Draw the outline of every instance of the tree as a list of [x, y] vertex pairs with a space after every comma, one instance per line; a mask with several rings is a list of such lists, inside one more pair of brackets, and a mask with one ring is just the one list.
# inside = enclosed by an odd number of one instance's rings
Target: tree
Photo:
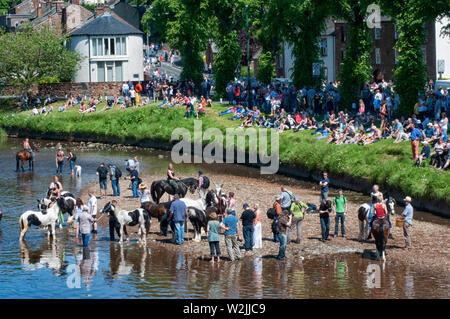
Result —
[[182, 80], [192, 80], [198, 88], [203, 78], [203, 61], [200, 53], [205, 49], [209, 32], [209, 24], [207, 16], [207, 1], [203, 0], [199, 1], [193, 0], [155, 0], [152, 4], [152, 9], [147, 10], [143, 17], [141, 22], [144, 27], [144, 32], [149, 32], [149, 23], [153, 23], [155, 35], [160, 39], [169, 43], [172, 48], [180, 51], [183, 61], [183, 69], [180, 76]]
[[11, 8], [11, 6], [13, 2], [13, 0], [0, 0], [0, 15], [6, 14]]
[[438, 0], [434, 1], [422, 0], [406, 0], [398, 1], [380, 0], [384, 10], [392, 17], [397, 26], [398, 34], [398, 39], [395, 45], [395, 49], [399, 51], [398, 61], [394, 73], [394, 79], [395, 91], [400, 95], [400, 114], [411, 114], [414, 106], [417, 101], [419, 93], [423, 91], [426, 81], [426, 69], [423, 54], [421, 49], [425, 39], [425, 27], [427, 23], [433, 21], [442, 14], [449, 12], [450, 0]]
[[52, 78], [58, 81], [70, 81], [77, 69], [79, 63], [82, 59], [81, 55], [74, 51], [69, 50], [63, 45], [68, 39], [64, 36], [58, 36], [50, 26], [45, 26], [35, 31], [30, 24], [23, 24], [18, 32], [14, 33], [4, 33], [0, 35], [0, 80], [20, 87], [28, 87], [41, 81]]
[[346, 21], [348, 25], [348, 39], [343, 61], [341, 64], [340, 72], [338, 76], [341, 81], [341, 88], [340, 86], [342, 104], [345, 108], [358, 99], [360, 90], [363, 84], [371, 78], [371, 60], [372, 40], [370, 36], [370, 31], [365, 20], [366, 16], [367, 8], [372, 2], [372, 0], [339, 0], [336, 4], [336, 15]]
[[271, 52], [269, 51], [265, 51], [259, 58], [257, 80], [264, 84], [270, 83], [272, 79], [275, 75], [273, 58]]

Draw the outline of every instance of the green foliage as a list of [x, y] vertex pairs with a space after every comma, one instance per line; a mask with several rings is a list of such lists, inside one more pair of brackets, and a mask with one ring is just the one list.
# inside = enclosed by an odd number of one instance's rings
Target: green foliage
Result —
[[98, 5], [99, 4], [92, 4], [83, 2], [81, 5], [86, 9], [92, 12], [94, 12]]
[[241, 52], [239, 44], [237, 40], [237, 34], [235, 30], [226, 36], [221, 39], [220, 44], [219, 51], [214, 59], [214, 63], [213, 67], [215, 71], [214, 74], [216, 86], [216, 90], [219, 94], [224, 95], [226, 86], [228, 82], [234, 79], [235, 75], [235, 71], [236, 67], [241, 55]]
[[274, 64], [271, 52], [267, 51], [260, 55], [258, 67], [257, 80], [265, 84], [270, 83], [271, 81], [275, 76]]
[[42, 80], [53, 78], [59, 81], [70, 81], [73, 75], [76, 71], [79, 63], [82, 59], [79, 53], [69, 50], [61, 44], [67, 40], [65, 37], [57, 35], [50, 26], [45, 26], [36, 31], [29, 25], [23, 25], [18, 33], [6, 33], [0, 34], [0, 81], [8, 82], [8, 84], [26, 88], [33, 84], [37, 84]]
[[[13, 0], [0, 0], [0, 15], [6, 14], [11, 8], [11, 7]], [[19, 1], [15, 3], [19, 3], [21, 1]]]
[[340, 72], [338, 76], [341, 81], [340, 93], [341, 93], [342, 104], [346, 109], [359, 98], [359, 93], [362, 86], [365, 82], [370, 80], [371, 74], [371, 58], [372, 40], [370, 36], [370, 32], [365, 21], [367, 7], [372, 1], [358, 0], [343, 0], [338, 3], [337, 12], [338, 16], [342, 17], [348, 24], [348, 40], [345, 50], [344, 59], [341, 65]]

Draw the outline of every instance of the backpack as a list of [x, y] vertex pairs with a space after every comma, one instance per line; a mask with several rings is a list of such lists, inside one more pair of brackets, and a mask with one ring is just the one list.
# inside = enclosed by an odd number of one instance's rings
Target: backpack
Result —
[[210, 185], [210, 182], [208, 177], [204, 176], [203, 177], [203, 181], [202, 188], [204, 189], [208, 189]]
[[275, 210], [274, 208], [270, 208], [270, 210], [269, 208], [266, 214], [268, 218], [273, 220], [275, 216], [276, 215]]
[[275, 234], [279, 234], [280, 232], [280, 228], [278, 224], [278, 220], [274, 220], [272, 223], [271, 229], [272, 227], [272, 232]]
[[115, 175], [116, 179], [120, 178], [122, 175], [122, 174], [121, 170], [117, 167], [115, 167]]

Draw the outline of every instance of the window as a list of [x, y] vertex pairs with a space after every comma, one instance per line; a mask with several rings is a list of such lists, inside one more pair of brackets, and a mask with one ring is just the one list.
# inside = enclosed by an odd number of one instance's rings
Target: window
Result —
[[374, 28], [374, 36], [375, 40], [380, 40], [381, 36], [381, 28]]
[[123, 82], [122, 69], [122, 62], [115, 62], [115, 81]]
[[375, 62], [378, 66], [379, 65], [381, 64], [381, 59], [380, 48], [375, 48]]
[[107, 62], [97, 62], [97, 81], [100, 82], [108, 82], [119, 81], [119, 82], [123, 81], [123, 73], [122, 62], [120, 61], [109, 61]]
[[92, 47], [91, 51], [93, 56], [121, 56], [126, 55], [126, 37], [106, 37], [104, 38], [96, 38], [92, 39], [91, 43]]
[[97, 62], [97, 81], [100, 82], [105, 82], [105, 63], [103, 62]]
[[321, 39], [320, 50], [321, 48], [321, 55], [322, 57], [326, 57], [327, 55], [327, 40], [328, 39], [325, 38]]

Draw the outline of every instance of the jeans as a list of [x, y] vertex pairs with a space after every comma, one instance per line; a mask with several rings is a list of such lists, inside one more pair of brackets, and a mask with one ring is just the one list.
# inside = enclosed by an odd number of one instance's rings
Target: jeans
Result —
[[225, 238], [225, 242], [227, 249], [228, 254], [231, 260], [233, 261], [236, 259], [240, 260], [241, 258], [240, 250], [237, 242], [237, 238], [236, 234], [232, 235], [226, 235]]
[[292, 222], [290, 227], [288, 230], [287, 239], [287, 243], [290, 243], [292, 236], [292, 232], [293, 232], [295, 227], [297, 226], [297, 241], [299, 241], [300, 243], [301, 237], [301, 226], [303, 219], [304, 218], [292, 218]]
[[109, 227], [110, 237], [110, 241], [114, 241], [115, 239], [115, 231], [117, 232], [119, 239], [120, 237], [120, 225], [118, 222], [116, 217], [112, 215], [110, 215], [109, 220]]
[[243, 226], [243, 233], [245, 242], [244, 246], [246, 251], [252, 250], [253, 244], [253, 235], [254, 229], [253, 225], [246, 225], [248, 226]]
[[339, 228], [339, 218], [341, 221], [341, 233], [343, 237], [345, 234], [345, 227], [344, 220], [345, 222], [345, 217], [344, 213], [336, 213], [335, 220], [335, 231], [334, 235], [337, 236], [338, 236]]
[[134, 180], [132, 183], [132, 188], [133, 198], [137, 198], [139, 197], [138, 190], [138, 180]]
[[[279, 234], [273, 233], [274, 237], [274, 242], [278, 242], [280, 241], [279, 238]], [[274, 217], [274, 221], [275, 223], [278, 218], [278, 216], [276, 216]]]
[[102, 189], [106, 191], [107, 189], [107, 180], [105, 179], [100, 179], [99, 182], [100, 186], [100, 190], [102, 190]]
[[213, 241], [209, 242], [211, 256], [214, 257], [216, 252], [216, 256], [220, 256], [221, 254], [220, 248], [219, 241]]
[[184, 221], [175, 221], [174, 224], [175, 224], [176, 240], [176, 244], [181, 245], [184, 241]]
[[89, 244], [90, 234], [82, 234], [82, 237], [83, 247], [88, 247]]
[[320, 201], [324, 200], [322, 199], [328, 200], [328, 191], [324, 192], [325, 191], [321, 191], [320, 197]]
[[321, 228], [322, 236], [322, 240], [324, 240], [328, 239], [329, 233], [330, 223], [330, 219], [328, 214], [323, 214], [327, 216], [320, 216]]
[[64, 161], [59, 162], [58, 160], [57, 165], [56, 175], [57, 174], [59, 173], [62, 174], [63, 162]]
[[34, 161], [34, 154], [32, 150], [30, 149], [25, 149], [25, 151], [29, 152], [31, 156], [31, 160]]
[[120, 196], [120, 187], [119, 182], [116, 178], [115, 180], [111, 180], [111, 185], [113, 192], [113, 196]]
[[71, 172], [75, 171], [74, 170], [75, 162], [72, 160], [69, 161]]
[[280, 246], [278, 256], [277, 255], [276, 259], [282, 260], [285, 258], [285, 254], [287, 239], [287, 237], [285, 233], [280, 233], [279, 236], [280, 242]]

